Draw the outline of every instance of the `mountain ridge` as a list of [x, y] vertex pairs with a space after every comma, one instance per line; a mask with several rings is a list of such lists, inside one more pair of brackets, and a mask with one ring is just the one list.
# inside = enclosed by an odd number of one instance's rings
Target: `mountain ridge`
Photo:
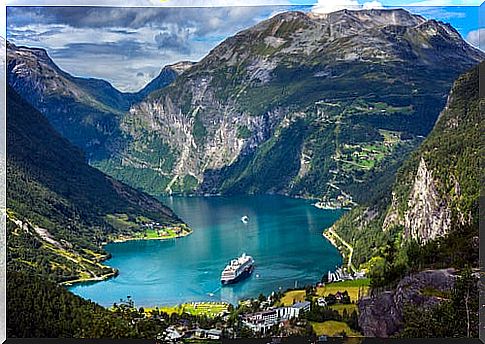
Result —
[[[440, 264], [461, 265], [474, 263], [477, 259], [480, 186], [480, 160], [483, 155], [483, 140], [480, 133], [483, 129], [479, 107], [483, 106], [483, 99], [478, 96], [478, 70], [484, 66], [483, 62], [457, 78], [451, 91], [446, 105], [441, 113], [433, 130], [416, 151], [412, 153], [399, 170], [391, 188], [392, 194], [380, 203], [370, 203], [353, 209], [334, 224], [332, 229], [354, 246], [354, 264], [364, 266], [369, 262], [375, 263], [383, 257], [382, 248], [387, 245], [396, 246], [403, 256], [396, 262], [389, 262], [396, 265], [417, 264]], [[424, 257], [409, 259], [405, 255], [411, 256], [417, 252]]]
[[[64, 135], [87, 151], [91, 164], [112, 176], [154, 195], [176, 193], [216, 194], [279, 193], [301, 197], [318, 198], [336, 204], [345, 205], [365, 202], [369, 197], [358, 190], [370, 187], [378, 194], [385, 192], [394, 172], [407, 155], [432, 128], [443, 105], [451, 83], [458, 74], [483, 59], [485, 55], [467, 44], [449, 24], [423, 18], [401, 9], [351, 11], [343, 10], [320, 16], [299, 12], [284, 12], [229, 37], [213, 49], [199, 62], [189, 65], [170, 84], [156, 79], [147, 86], [144, 99], [131, 105], [128, 111], [114, 116], [110, 113], [101, 115], [79, 114], [78, 122], [96, 123], [94, 133], [78, 138], [71, 122], [63, 122]], [[64, 117], [57, 103], [52, 102], [51, 122]], [[301, 130], [305, 135], [292, 137], [290, 133]], [[444, 63], [450, 59], [457, 62], [450, 68]], [[377, 180], [382, 181], [383, 186], [376, 190]], [[278, 167], [287, 166], [283, 173]]]
[[73, 76], [56, 65], [45, 49], [19, 46], [7, 41], [7, 82], [30, 103], [47, 117], [56, 130], [85, 152], [89, 160], [109, 156], [116, 147], [124, 145], [120, 135], [119, 122], [131, 105], [139, 101], [151, 92], [151, 88], [162, 88], [174, 80], [178, 72], [170, 66], [164, 67], [159, 75], [138, 92], [131, 93], [119, 91], [107, 81], [97, 78], [86, 78]]
[[[280, 193], [309, 197], [321, 197], [331, 176], [322, 176], [312, 168], [318, 159], [323, 160], [329, 171], [334, 164], [331, 156], [311, 157], [316, 148], [305, 136], [294, 151], [279, 156], [291, 158], [290, 179], [276, 180], [274, 185], [262, 185], [257, 176], [262, 171], [257, 165], [258, 154], [273, 154], [275, 136], [286, 124], [304, 123], [310, 135], [329, 126], [315, 123], [325, 121], [337, 128], [338, 114], [332, 106], [349, 110], [353, 99], [359, 99], [363, 105], [354, 106], [358, 123], [379, 140], [379, 130], [397, 131], [405, 137], [425, 136], [431, 129], [441, 108], [452, 81], [458, 74], [484, 58], [484, 54], [468, 45], [455, 30], [440, 22], [427, 20], [402, 10], [371, 10], [367, 11], [339, 11], [317, 20], [301, 12], [287, 12], [273, 17], [228, 38], [166, 88], [153, 92], [148, 98], [132, 107], [129, 115], [123, 118], [121, 128], [130, 142], [110, 159], [96, 162], [97, 167], [154, 194], [175, 192], [204, 193]], [[381, 14], [393, 23], [404, 22], [401, 26], [375, 24], [367, 18]], [[356, 183], [347, 181], [344, 192], [359, 197]], [[385, 104], [381, 112], [365, 117], [362, 108], [375, 109], [377, 104]], [[444, 62], [451, 58], [458, 62], [450, 69], [444, 68]], [[344, 125], [358, 130], [353, 118]], [[313, 188], [309, 179], [317, 179], [321, 186]], [[322, 119], [322, 112], [332, 113], [329, 119]], [[366, 19], [355, 25], [359, 15]], [[337, 155], [340, 148], [337, 144], [333, 157]], [[351, 174], [350, 179], [362, 179]], [[241, 181], [241, 173], [248, 176]], [[282, 166], [283, 160], [274, 164]], [[358, 174], [367, 173], [365, 168]], [[329, 131], [325, 135], [336, 135]]]

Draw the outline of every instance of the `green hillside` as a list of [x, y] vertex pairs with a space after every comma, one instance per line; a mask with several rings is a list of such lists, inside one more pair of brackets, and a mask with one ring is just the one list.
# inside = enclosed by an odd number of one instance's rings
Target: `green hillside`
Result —
[[[478, 266], [478, 235], [480, 184], [483, 173], [482, 158], [485, 152], [483, 134], [485, 127], [480, 116], [480, 109], [484, 100], [479, 98], [479, 69], [484, 67], [483, 63], [460, 76], [454, 84], [446, 106], [430, 134], [399, 170], [392, 188], [392, 196], [381, 202], [370, 202], [353, 210], [342, 217], [333, 227], [336, 232], [354, 247], [353, 262], [356, 266], [369, 267], [369, 261], [375, 266], [371, 269], [374, 285], [384, 285], [392, 282], [407, 272], [430, 268]], [[421, 196], [421, 203], [415, 200]]]
[[[99, 263], [107, 256], [100, 247], [101, 243], [121, 234], [129, 236], [135, 231], [142, 231], [142, 224], [152, 221], [168, 226], [182, 222], [172, 211], [153, 198], [131, 188], [87, 165], [81, 152], [51, 128], [45, 117], [29, 105], [12, 89], [8, 87], [7, 100], [7, 184], [8, 242], [8, 264], [12, 269], [33, 271], [60, 281], [102, 276], [113, 271]], [[114, 215], [123, 217], [130, 226], [120, 225], [108, 219]]]

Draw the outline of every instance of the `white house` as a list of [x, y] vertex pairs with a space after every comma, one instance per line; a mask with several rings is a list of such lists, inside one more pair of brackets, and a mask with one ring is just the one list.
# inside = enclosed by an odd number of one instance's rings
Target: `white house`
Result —
[[171, 326], [167, 328], [165, 334], [165, 340], [170, 341], [174, 341], [178, 340], [182, 338], [182, 335], [173, 327]]
[[318, 298], [317, 301], [318, 306], [322, 307], [326, 307], [328, 305], [325, 299], [326, 298], [320, 297], [322, 298]]
[[222, 335], [222, 331], [217, 329], [211, 329], [206, 332], [207, 334], [207, 338], [211, 339], [215, 339], [216, 340], [220, 339]]

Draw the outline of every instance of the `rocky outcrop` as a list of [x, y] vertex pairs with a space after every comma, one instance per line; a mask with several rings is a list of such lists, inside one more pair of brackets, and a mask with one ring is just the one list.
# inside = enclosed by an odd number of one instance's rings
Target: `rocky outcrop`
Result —
[[454, 284], [455, 277], [453, 269], [443, 269], [441, 270], [428, 270], [412, 275], [407, 276], [400, 281], [396, 289], [375, 294], [369, 297], [362, 298], [358, 303], [359, 313], [359, 325], [364, 336], [369, 337], [389, 337], [399, 332], [401, 328], [403, 319], [403, 309], [407, 303], [419, 307], [430, 308], [439, 304], [452, 289]]
[[[395, 226], [402, 225], [404, 229], [403, 234], [405, 238], [412, 239], [424, 243], [447, 234], [451, 227], [452, 213], [450, 207], [450, 201], [447, 195], [444, 195], [438, 191], [437, 184], [432, 172], [427, 166], [426, 162], [422, 156], [419, 161], [418, 167], [411, 185], [410, 191], [404, 213], [400, 214], [398, 209], [400, 205], [395, 192], [393, 192], [391, 206], [387, 213], [382, 226], [385, 231]], [[459, 190], [459, 185], [456, 181], [456, 189]]]
[[427, 168], [425, 160], [421, 158], [414, 182], [408, 202], [408, 208], [404, 216], [404, 236], [418, 241], [425, 242], [432, 240], [449, 232], [451, 221], [451, 211], [448, 206], [446, 196], [440, 194], [437, 190], [436, 184], [431, 171]]

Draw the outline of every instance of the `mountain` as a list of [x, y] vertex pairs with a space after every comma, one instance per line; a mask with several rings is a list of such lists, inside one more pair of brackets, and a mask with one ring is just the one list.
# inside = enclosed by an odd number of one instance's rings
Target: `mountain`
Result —
[[158, 77], [137, 93], [123, 93], [114, 88], [109, 82], [100, 79], [75, 77], [60, 69], [52, 60], [44, 49], [23, 47], [18, 47], [7, 41], [7, 73], [9, 85], [26, 100], [47, 117], [53, 127], [71, 142], [82, 149], [89, 158], [94, 160], [108, 157], [115, 148], [123, 145], [119, 124], [124, 114], [132, 104], [141, 100], [154, 89], [160, 89], [173, 81], [178, 74], [191, 63], [187, 62], [165, 67]]
[[[172, 193], [207, 193], [211, 194], [274, 193], [320, 198], [334, 206], [368, 203], [386, 196], [397, 170], [409, 152], [415, 149], [432, 128], [443, 105], [452, 82], [459, 74], [482, 60], [485, 54], [468, 45], [450, 25], [421, 17], [402, 10], [373, 10], [353, 11], [343, 10], [325, 15], [297, 12], [281, 13], [227, 39], [196, 64], [187, 63], [165, 68], [155, 80], [137, 94], [121, 94], [108, 92], [109, 87], [95, 87], [97, 81], [74, 78], [59, 70], [47, 56], [35, 49], [11, 47], [9, 51], [9, 81], [18, 92], [44, 113], [56, 129], [85, 152], [91, 164], [112, 176], [151, 194]], [[43, 92], [30, 92], [33, 86], [37, 85]], [[183, 72], [173, 81], [177, 69]], [[94, 88], [104, 90], [98, 94], [92, 92]]]
[[[485, 67], [484, 61], [480, 65], [463, 74], [455, 81], [447, 102], [432, 131], [417, 151], [413, 152], [400, 169], [392, 188], [392, 197], [387, 198], [385, 202], [376, 202], [355, 208], [336, 222], [332, 228], [342, 238], [353, 246], [353, 262], [355, 266], [367, 267], [374, 266], [374, 271], [385, 266], [385, 276], [378, 276], [382, 285], [408, 270], [418, 270], [431, 267], [440, 268], [472, 266], [478, 266], [479, 228], [479, 206], [481, 178], [484, 171], [480, 163], [484, 153], [483, 131], [485, 127], [480, 115], [480, 108], [483, 104], [483, 99], [479, 95], [479, 70]], [[373, 271], [377, 276], [383, 272]], [[396, 252], [390, 254], [389, 249]]]
[[45, 117], [16, 93], [12, 88], [7, 87], [7, 197], [8, 265], [10, 269], [26, 271], [43, 275], [58, 281], [66, 281], [82, 278], [93, 278], [114, 273], [112, 269], [99, 263], [108, 256], [99, 245], [121, 234], [128, 235], [140, 230], [142, 223], [152, 221], [167, 225], [183, 223], [171, 210], [152, 197], [137, 191], [88, 165], [80, 149], [72, 145], [52, 128]]
[[131, 103], [125, 98], [123, 94], [115, 89], [108, 83], [103, 80], [76, 78], [60, 69], [51, 59], [43, 49], [19, 47], [7, 42], [7, 83], [26, 100], [47, 117], [55, 129], [77, 146], [83, 149], [90, 158], [107, 156], [109, 150], [106, 146], [107, 139], [119, 133], [118, 124], [120, 116], [128, 109]]
[[344, 10], [320, 16], [299, 12], [281, 13], [225, 40], [168, 86], [153, 92], [143, 101], [132, 106], [128, 114], [122, 118], [120, 126], [126, 145], [107, 159], [100, 159], [92, 162], [96, 167], [133, 186], [153, 194], [185, 192], [193, 193], [230, 194], [278, 193], [307, 197], [319, 197], [333, 204], [346, 205], [380, 199], [389, 189], [396, 171], [409, 152], [415, 149], [432, 128], [444, 104], [452, 82], [461, 73], [484, 59], [485, 55], [465, 42], [454, 28], [447, 24], [412, 14], [404, 10], [371, 10], [353, 11]]
[[177, 76], [181, 74], [190, 68], [194, 63], [189, 61], [182, 61], [177, 63], [163, 67], [161, 71], [158, 76], [148, 83], [142, 90], [138, 91], [135, 95], [136, 100], [140, 101], [150, 94], [152, 92], [158, 90], [167, 86], [175, 80]]

